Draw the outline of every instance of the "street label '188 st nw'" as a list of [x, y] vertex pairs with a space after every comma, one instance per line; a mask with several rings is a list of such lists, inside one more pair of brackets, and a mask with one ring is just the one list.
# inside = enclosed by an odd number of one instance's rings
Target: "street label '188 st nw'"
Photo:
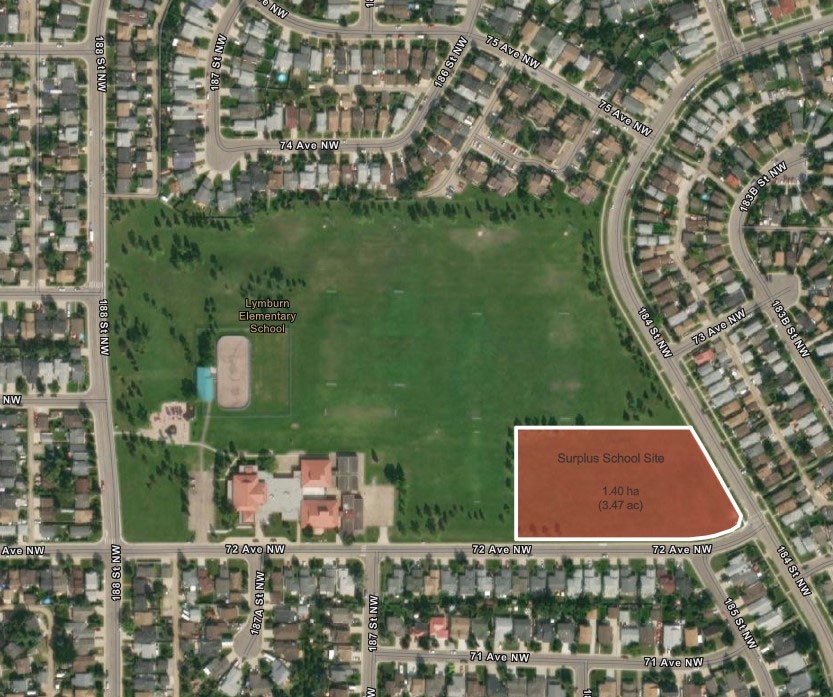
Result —
[[103, 36], [96, 36], [94, 40], [94, 45], [95, 61], [97, 73], [96, 78], [97, 92], [107, 92], [107, 75], [105, 51], [105, 41]]
[[108, 301], [105, 297], [99, 300], [99, 350], [101, 356], [109, 356], [109, 314]]
[[122, 595], [122, 590], [121, 586], [122, 572], [121, 568], [122, 562], [121, 546], [116, 544], [111, 544], [111, 599], [115, 602], [120, 602]]

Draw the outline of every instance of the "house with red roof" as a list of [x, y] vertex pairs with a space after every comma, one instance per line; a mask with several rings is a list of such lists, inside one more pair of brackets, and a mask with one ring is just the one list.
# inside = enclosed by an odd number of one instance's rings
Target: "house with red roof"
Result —
[[322, 493], [335, 487], [335, 483], [333, 473], [333, 461], [328, 457], [306, 456], [300, 459], [301, 475], [301, 487], [305, 494], [312, 490]]
[[694, 355], [693, 359], [695, 363], [698, 367], [710, 362], [716, 358], [716, 352], [711, 348]]
[[255, 525], [258, 510], [267, 500], [267, 489], [266, 482], [261, 479], [256, 466], [245, 466], [232, 476], [229, 482], [229, 497], [235, 510], [239, 516], [239, 522], [243, 525]]
[[429, 619], [429, 635], [439, 640], [446, 640], [449, 638], [448, 619], [444, 616], [436, 616]]
[[327, 531], [336, 530], [340, 527], [340, 507], [338, 497], [324, 497], [322, 498], [305, 498], [301, 501], [300, 522], [302, 528], [311, 528], [316, 535]]

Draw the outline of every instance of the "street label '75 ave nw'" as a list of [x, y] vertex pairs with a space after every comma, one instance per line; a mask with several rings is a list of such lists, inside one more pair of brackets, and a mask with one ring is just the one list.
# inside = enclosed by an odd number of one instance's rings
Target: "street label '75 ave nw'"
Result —
[[511, 46], [508, 42], [502, 41], [497, 37], [488, 34], [485, 39], [486, 44], [497, 48], [512, 58], [519, 59], [521, 63], [536, 70], [542, 63], [527, 53], [523, 53]]
[[624, 125], [629, 126], [635, 131], [644, 137], [648, 137], [652, 134], [653, 129], [642, 123], [638, 120], [634, 119], [621, 109], [604, 99], [601, 99], [597, 109], [602, 109], [605, 113], [609, 115], [611, 119], [618, 121]]

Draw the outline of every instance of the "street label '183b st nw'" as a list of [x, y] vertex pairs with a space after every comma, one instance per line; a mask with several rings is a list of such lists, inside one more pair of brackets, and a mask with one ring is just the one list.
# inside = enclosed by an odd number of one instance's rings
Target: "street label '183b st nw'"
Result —
[[757, 196], [764, 187], [779, 175], [786, 171], [787, 167], [786, 161], [782, 161], [769, 169], [767, 173], [761, 175], [749, 188], [741, 201], [738, 209], [742, 212], [747, 212]]

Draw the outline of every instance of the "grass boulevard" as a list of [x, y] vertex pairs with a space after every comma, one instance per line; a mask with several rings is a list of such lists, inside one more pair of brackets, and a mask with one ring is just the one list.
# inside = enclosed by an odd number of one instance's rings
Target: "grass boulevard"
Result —
[[[677, 424], [681, 421], [614, 308], [602, 272], [597, 246], [599, 208], [585, 208], [559, 191], [544, 201], [468, 193], [453, 202], [291, 203], [247, 221], [203, 218], [200, 212], [176, 210], [157, 202], [121, 202], [111, 206], [109, 299], [114, 312], [112, 370], [116, 426], [125, 433], [141, 428], [164, 400], [185, 399], [196, 404], [195, 367], [213, 364], [215, 339], [226, 333], [241, 333], [252, 340], [252, 402], [244, 411], [225, 411], [212, 406], [205, 442], [222, 451], [355, 450], [367, 453], [371, 477], [391, 479], [399, 487], [397, 521], [391, 539], [506, 540], [512, 536], [512, 479], [511, 428], [514, 423]], [[176, 462], [196, 462], [190, 454], [176, 453], [150, 481], [165, 448], [127, 448], [120, 444], [119, 461], [127, 538], [159, 539], [146, 525], [147, 510], [128, 505], [136, 491], [160, 497], [159, 515], [174, 519], [169, 528], [178, 538], [187, 535]], [[238, 316], [246, 298], [286, 298], [297, 318], [285, 334], [252, 334]], [[205, 408], [198, 404], [192, 439], [203, 432]]]

